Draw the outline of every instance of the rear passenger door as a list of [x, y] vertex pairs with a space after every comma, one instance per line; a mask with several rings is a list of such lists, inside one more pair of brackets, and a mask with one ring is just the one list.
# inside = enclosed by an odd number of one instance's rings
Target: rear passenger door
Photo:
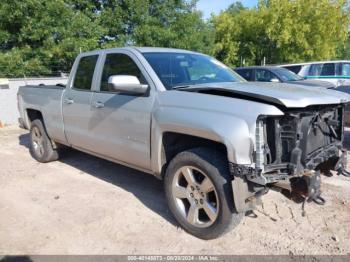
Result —
[[[107, 51], [102, 60], [103, 66], [100, 68], [98, 85], [92, 97], [92, 113], [90, 121], [90, 126], [93, 131], [96, 143], [95, 148], [96, 153], [124, 163], [128, 163], [143, 169], [150, 170], [150, 143], [151, 113], [154, 96], [152, 96], [152, 83], [145, 70], [135, 55], [127, 51], [121, 51], [117, 52]], [[109, 88], [108, 83], [109, 76], [123, 75], [136, 76], [141, 84], [145, 84], [149, 85], [149, 93], [142, 95], [134, 95], [117, 92]]]
[[92, 89], [94, 81], [94, 74], [99, 55], [97, 54], [92, 54], [90, 55], [86, 55], [78, 58], [77, 62], [73, 67], [72, 74], [75, 78], [68, 80], [70, 81], [64, 94], [63, 101], [63, 119], [66, 138], [69, 143], [75, 147], [91, 151], [93, 151], [94, 143], [92, 128], [90, 124], [91, 114], [92, 114], [90, 105], [92, 96]]

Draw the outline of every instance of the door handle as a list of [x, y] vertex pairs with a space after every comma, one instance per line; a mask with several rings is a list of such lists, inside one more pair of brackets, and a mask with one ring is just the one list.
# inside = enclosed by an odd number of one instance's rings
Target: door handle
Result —
[[74, 100], [67, 98], [68, 99], [64, 99], [64, 103], [68, 105], [71, 104], [75, 103], [74, 102]]
[[97, 101], [98, 102], [94, 102], [93, 105], [95, 108], [103, 108], [104, 107], [104, 103]]

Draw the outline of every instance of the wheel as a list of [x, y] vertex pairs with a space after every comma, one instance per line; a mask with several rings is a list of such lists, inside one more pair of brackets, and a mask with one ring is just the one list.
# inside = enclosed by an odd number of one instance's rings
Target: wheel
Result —
[[165, 192], [169, 207], [174, 216], [179, 223], [186, 231], [195, 236], [202, 239], [214, 239], [226, 233], [239, 224], [244, 214], [235, 212], [231, 182], [231, 177], [229, 172], [227, 159], [222, 153], [206, 148], [197, 148], [182, 152], [177, 155], [171, 160], [165, 173], [164, 182]]
[[40, 162], [44, 163], [57, 160], [59, 157], [58, 150], [53, 148], [52, 142], [50, 138], [48, 136], [42, 121], [37, 119], [32, 122], [30, 130], [30, 152], [33, 158]]

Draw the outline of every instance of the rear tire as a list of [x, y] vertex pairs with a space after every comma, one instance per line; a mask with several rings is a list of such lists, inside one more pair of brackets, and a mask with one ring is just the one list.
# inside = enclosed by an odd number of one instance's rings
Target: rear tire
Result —
[[202, 239], [214, 239], [228, 232], [239, 224], [243, 217], [243, 213], [237, 213], [234, 206], [231, 182], [232, 178], [229, 171], [227, 158], [221, 153], [209, 148], [195, 148], [178, 154], [171, 160], [165, 174], [164, 182], [165, 192], [169, 207], [174, 216], [179, 223], [186, 231], [195, 236]]
[[41, 120], [37, 119], [31, 123], [30, 134], [30, 152], [31, 156], [39, 162], [44, 163], [45, 163], [57, 160], [59, 156], [58, 150], [53, 147], [53, 143], [51, 139], [49, 137], [44, 126], [44, 125]]

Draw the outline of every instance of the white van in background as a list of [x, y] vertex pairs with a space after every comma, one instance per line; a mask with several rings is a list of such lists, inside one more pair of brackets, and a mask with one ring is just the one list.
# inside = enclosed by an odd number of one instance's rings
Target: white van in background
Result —
[[350, 60], [340, 60], [336, 61], [326, 61], [312, 62], [293, 64], [277, 65], [287, 69], [307, 79], [319, 79], [325, 81], [331, 82], [337, 86], [350, 86]]

